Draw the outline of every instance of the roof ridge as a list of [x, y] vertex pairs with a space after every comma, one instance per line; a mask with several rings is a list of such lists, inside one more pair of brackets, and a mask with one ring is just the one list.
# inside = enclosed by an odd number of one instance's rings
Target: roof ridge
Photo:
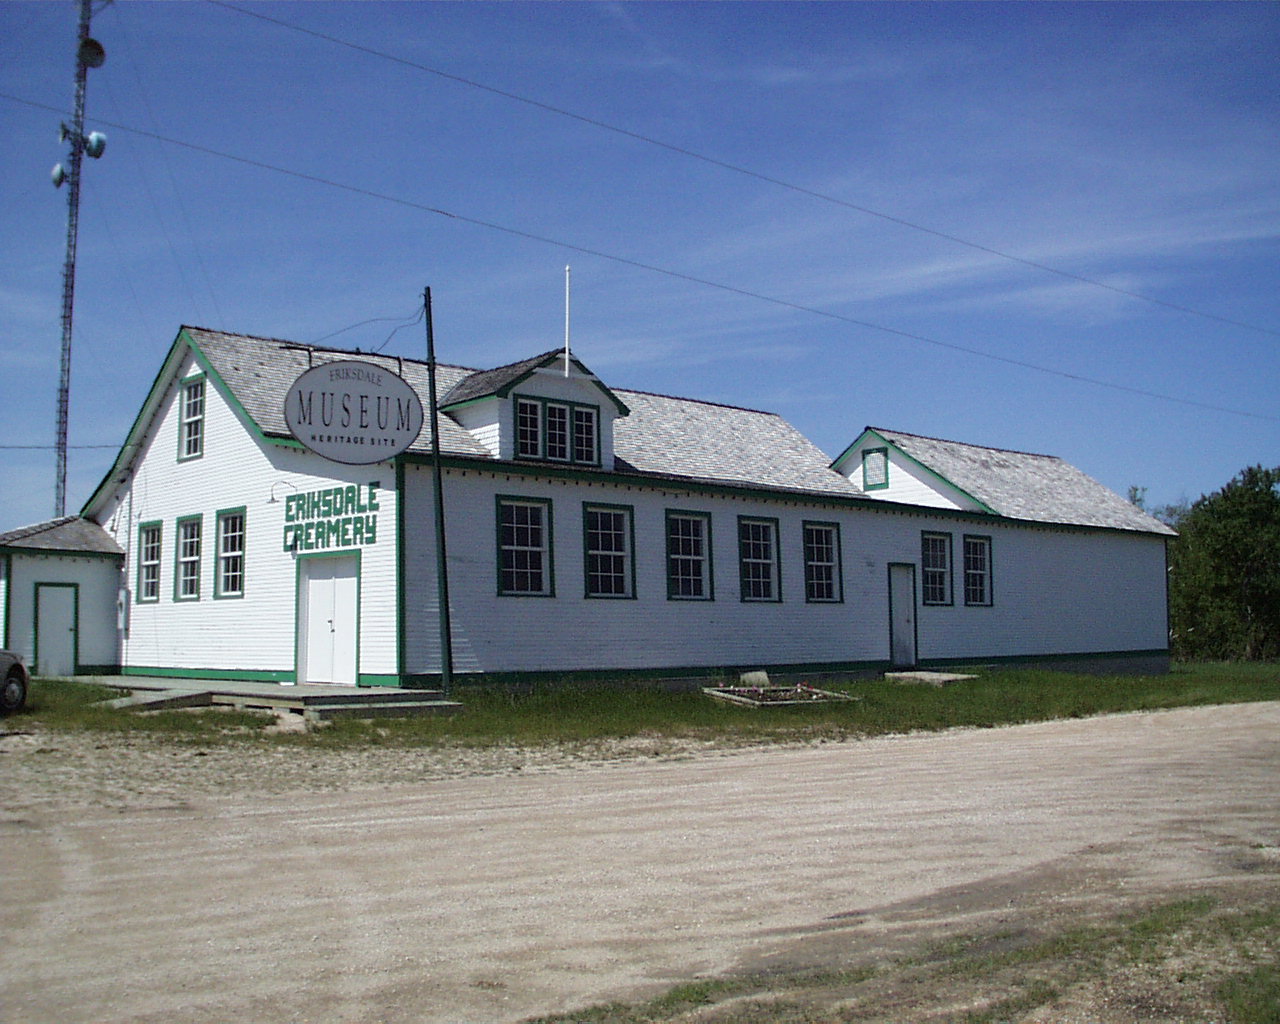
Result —
[[967, 448], [1017, 455], [1023, 455], [1038, 458], [1050, 459], [1061, 462], [1062, 458], [1056, 455], [984, 445], [904, 431], [868, 425], [865, 429], [872, 430], [882, 434], [894, 434], [923, 440], [955, 445]]
[[50, 531], [82, 517], [75, 515], [65, 515], [51, 520], [20, 527], [0, 533], [0, 541], [8, 541], [25, 539]]
[[617, 394], [628, 394], [667, 399], [673, 401], [728, 409], [781, 418], [779, 413], [769, 410], [765, 410], [708, 400], [626, 388], [610, 388]]
[[[394, 355], [302, 342], [271, 336], [227, 331], [183, 323], [181, 329], [271, 343], [299, 349], [359, 356], [375, 356], [385, 359], [399, 360], [425, 366], [428, 360], [415, 357]], [[644, 390], [606, 385], [612, 392], [631, 394], [776, 417], [780, 418], [780, 414], [772, 410], [766, 410], [728, 403]], [[495, 367], [481, 368], [454, 363], [437, 362], [437, 366], [463, 371], [469, 374], [496, 374], [524, 364], [535, 363], [550, 356], [559, 354], [564, 349], [558, 346], [544, 352], [505, 363]]]
[[[425, 358], [339, 347], [299, 341], [271, 336], [228, 331], [187, 324], [182, 324], [180, 330], [194, 330], [207, 334], [275, 344], [287, 348], [365, 357], [374, 357], [387, 360], [396, 360], [426, 366], [428, 362]], [[438, 366], [474, 373], [487, 371], [463, 365], [436, 361]]]

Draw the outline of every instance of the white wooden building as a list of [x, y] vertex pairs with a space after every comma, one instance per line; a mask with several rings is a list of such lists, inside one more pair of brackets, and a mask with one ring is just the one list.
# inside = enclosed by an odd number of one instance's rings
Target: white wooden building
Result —
[[[455, 673], [510, 677], [626, 672], [672, 678], [753, 669], [816, 675], [973, 663], [1033, 662], [1147, 670], [1167, 667], [1166, 527], [1060, 459], [978, 447], [869, 428], [834, 462], [775, 414], [612, 388], [577, 360], [554, 351], [496, 370], [438, 367], [450, 623]], [[298, 375], [319, 362], [358, 358], [397, 372], [427, 401], [426, 364], [186, 327], [180, 331], [111, 470], [81, 512], [124, 553], [118, 588], [109, 595], [117, 663], [124, 674], [395, 686], [433, 684], [442, 674], [429, 428], [405, 455], [371, 466], [346, 466], [322, 459], [292, 439], [283, 416], [284, 395]], [[26, 627], [12, 565], [5, 600], [6, 643], [23, 646]]]

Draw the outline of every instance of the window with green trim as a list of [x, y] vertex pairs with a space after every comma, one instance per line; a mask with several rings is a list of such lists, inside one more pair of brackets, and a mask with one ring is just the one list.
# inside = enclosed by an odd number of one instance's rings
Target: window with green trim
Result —
[[180, 416], [179, 461], [202, 457], [204, 451], [205, 401], [205, 380], [202, 376], [183, 381], [180, 396]]
[[804, 522], [803, 527], [803, 537], [806, 601], [814, 603], [837, 603], [843, 600], [839, 525], [834, 523]]
[[714, 600], [711, 553], [711, 517], [708, 513], [668, 511], [666, 515], [667, 569], [668, 599], [676, 600]]
[[627, 506], [603, 505], [584, 505], [585, 593], [587, 597], [632, 598], [635, 594], [633, 549], [634, 543], [633, 510]]
[[178, 520], [175, 550], [175, 601], [198, 600], [200, 596], [200, 570], [202, 539], [202, 517], [196, 516]]
[[953, 603], [951, 570], [952, 554], [952, 538], [950, 533], [923, 532], [921, 544], [922, 602], [926, 605], [949, 605]]
[[776, 519], [766, 518], [739, 517], [739, 547], [741, 600], [753, 602], [781, 602], [780, 581], [780, 567], [778, 547], [778, 523]]
[[600, 412], [597, 407], [562, 401], [517, 395], [514, 399], [516, 440], [515, 449], [517, 458], [543, 460], [571, 464], [598, 465], [600, 461], [598, 421]]
[[991, 537], [967, 535], [963, 539], [964, 577], [964, 601], [967, 606], [991, 606], [993, 602], [992, 587]]
[[162, 525], [159, 521], [140, 524], [137, 554], [137, 579], [135, 600], [139, 603], [151, 603], [158, 602], [160, 597], [160, 575], [162, 552]]
[[245, 582], [246, 525], [245, 510], [241, 508], [217, 513], [217, 542], [215, 588], [215, 597], [222, 598], [243, 597]]
[[862, 454], [863, 490], [883, 489], [889, 487], [889, 468], [888, 451], [886, 447], [877, 448], [864, 450]]
[[498, 497], [497, 501], [498, 559], [498, 590], [500, 595], [523, 596], [553, 596], [551, 525], [551, 502], [546, 500]]

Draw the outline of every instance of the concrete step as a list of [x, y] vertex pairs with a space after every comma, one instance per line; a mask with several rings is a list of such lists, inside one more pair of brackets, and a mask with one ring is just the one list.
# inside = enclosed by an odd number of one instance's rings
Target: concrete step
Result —
[[213, 706], [213, 693], [208, 690], [187, 690], [169, 689], [135, 693], [131, 695], [100, 702], [102, 706], [117, 709], [156, 710]]
[[336, 704], [388, 704], [431, 703], [445, 699], [442, 690], [414, 690], [394, 688], [335, 688], [333, 692], [317, 693], [310, 691], [301, 692], [293, 691], [291, 687], [281, 687], [279, 692], [271, 694], [271, 699], [295, 700], [307, 706], [320, 706]]
[[327, 721], [339, 718], [350, 718], [369, 719], [389, 717], [410, 717], [424, 715], [456, 714], [464, 708], [461, 703], [445, 700], [415, 701], [400, 702], [388, 701], [342, 704], [330, 702], [319, 705], [308, 704], [303, 709], [304, 718], [310, 721]]

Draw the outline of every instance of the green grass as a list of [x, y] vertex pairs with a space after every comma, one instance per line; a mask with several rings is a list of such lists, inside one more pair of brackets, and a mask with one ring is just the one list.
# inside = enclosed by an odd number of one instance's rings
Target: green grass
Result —
[[37, 680], [30, 687], [26, 711], [3, 720], [6, 728], [19, 729], [35, 726], [64, 731], [93, 731], [107, 733], [147, 734], [181, 740], [203, 741], [256, 735], [275, 719], [259, 713], [206, 709], [191, 711], [166, 710], [144, 714], [106, 707], [101, 703], [122, 696], [121, 692], [110, 688], [61, 680]]
[[[372, 720], [341, 720], [319, 731], [270, 738], [273, 742], [328, 747], [385, 746], [405, 747], [586, 744], [636, 737], [653, 740], [657, 749], [665, 739], [706, 741], [734, 745], [780, 742], [811, 742], [960, 727], [983, 727], [1120, 712], [1207, 704], [1280, 699], [1280, 665], [1256, 664], [1181, 664], [1167, 674], [1151, 676], [1100, 676], [1040, 671], [996, 671], [941, 688], [866, 680], [833, 688], [857, 696], [858, 701], [752, 709], [710, 699], [698, 691], [674, 692], [631, 683], [543, 684], [525, 689], [477, 686], [460, 687], [454, 696], [466, 706], [461, 715]], [[115, 691], [70, 682], [38, 680], [33, 686], [27, 711], [11, 721], [10, 728], [23, 721], [53, 729], [79, 729], [235, 740], [259, 738], [271, 719], [259, 714], [209, 710], [140, 713], [102, 708], [95, 703], [116, 695]]]
[[[1280, 965], [1275, 944], [1280, 905], [1275, 903], [1247, 912], [1223, 904], [1218, 897], [1204, 895], [1158, 904], [1089, 924], [1039, 932], [960, 934], [896, 958], [834, 969], [732, 975], [682, 984], [647, 1002], [605, 1004], [530, 1021], [526, 1024], [676, 1024], [696, 1009], [703, 1024], [832, 1024], [913, 1018], [987, 1024], [1016, 1020], [1041, 1010], [1052, 1016], [1065, 993], [1095, 984], [1117, 986], [1117, 976], [1131, 967], [1139, 971], [1137, 994], [1147, 985], [1172, 992], [1169, 1009], [1181, 1019], [1211, 1019], [1230, 1024], [1277, 1024], [1280, 1020]], [[1242, 971], [1217, 966], [1225, 960], [1249, 964]], [[1201, 966], [1194, 973], [1181, 966], [1194, 959]], [[1192, 1008], [1208, 1006], [1214, 1011], [1206, 1018]], [[978, 1008], [957, 1012], [955, 1005], [978, 1004]]]

